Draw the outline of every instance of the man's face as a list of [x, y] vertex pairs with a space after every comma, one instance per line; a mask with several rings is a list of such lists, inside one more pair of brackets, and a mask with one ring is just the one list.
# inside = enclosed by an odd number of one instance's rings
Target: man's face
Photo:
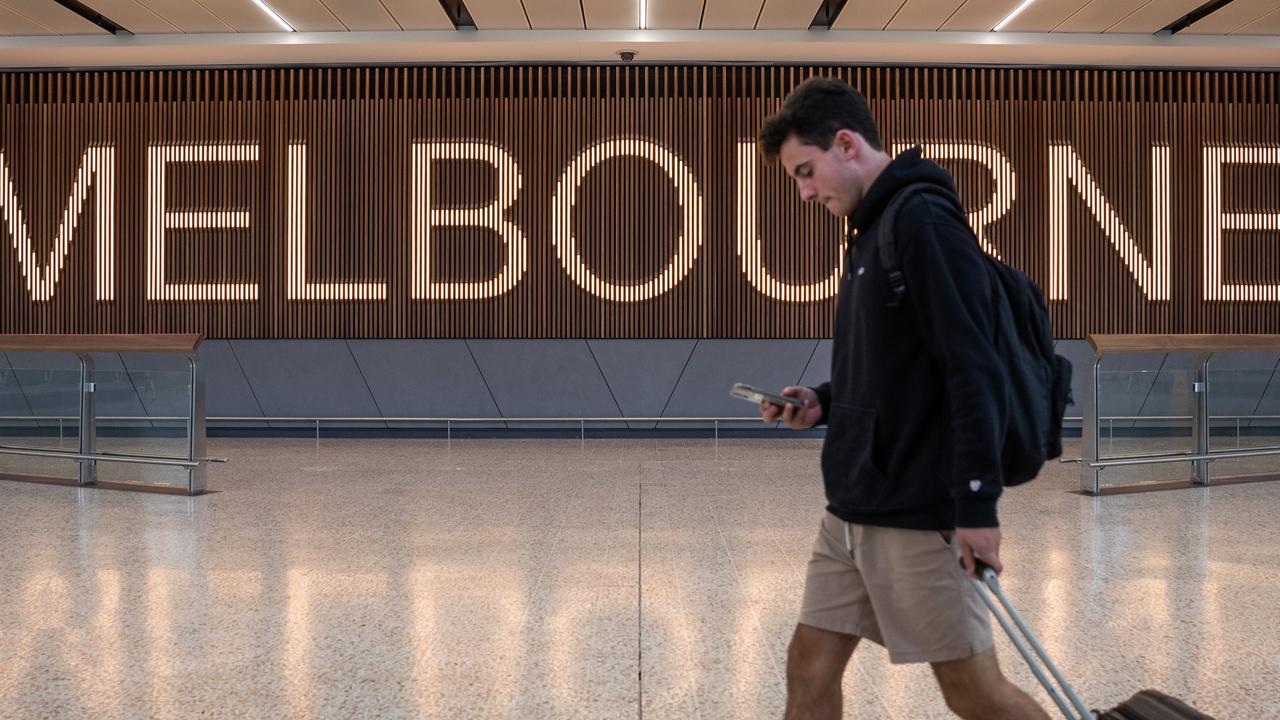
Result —
[[855, 160], [858, 148], [857, 136], [847, 131], [840, 131], [827, 151], [800, 140], [793, 135], [788, 137], [780, 147], [779, 158], [788, 174], [795, 180], [802, 201], [818, 201], [836, 217], [843, 217], [853, 212], [860, 201], [864, 190]]

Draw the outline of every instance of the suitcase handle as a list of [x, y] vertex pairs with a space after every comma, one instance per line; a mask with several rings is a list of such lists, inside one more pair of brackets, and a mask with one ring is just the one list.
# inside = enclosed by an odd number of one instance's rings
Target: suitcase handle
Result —
[[[1042, 646], [1004, 594], [995, 571], [987, 564], [975, 557], [975, 567], [982, 580], [970, 579], [977, 587], [981, 598], [1025, 660], [1028, 666], [1067, 720], [1093, 720], [1096, 716], [1058, 669]], [[1041, 662], [1050, 672], [1067, 697], [1066, 701], [1039, 666]], [[1012, 618], [1021, 634], [1031, 646], [1039, 660], [1039, 664], [1014, 629], [1008, 618]], [[998, 606], [992, 595], [1000, 602]], [[1005, 610], [1002, 614], [1000, 606]]]

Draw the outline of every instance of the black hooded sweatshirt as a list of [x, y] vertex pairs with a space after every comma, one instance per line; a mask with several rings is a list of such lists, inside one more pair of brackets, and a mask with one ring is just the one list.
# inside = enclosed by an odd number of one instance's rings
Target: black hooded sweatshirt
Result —
[[822, 468], [829, 512], [850, 523], [924, 530], [997, 526], [996, 506], [1002, 487], [1000, 458], [1008, 409], [1003, 366], [996, 351], [998, 281], [962, 214], [945, 199], [930, 193], [914, 193], [898, 214], [894, 233], [899, 265], [906, 279], [906, 296], [897, 307], [889, 306], [895, 297], [876, 245], [881, 215], [897, 191], [912, 183], [931, 182], [956, 192], [951, 176], [915, 148], [896, 157], [876, 179], [850, 218], [851, 237], [838, 296], [830, 382], [816, 388], [828, 429], [822, 452]]

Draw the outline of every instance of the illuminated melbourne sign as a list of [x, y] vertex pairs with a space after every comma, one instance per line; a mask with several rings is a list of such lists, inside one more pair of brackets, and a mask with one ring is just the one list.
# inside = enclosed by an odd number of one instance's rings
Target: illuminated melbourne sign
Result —
[[[199, 331], [223, 337], [826, 337], [842, 267], [841, 223], [800, 202], [780, 167], [763, 163], [751, 137], [788, 89], [818, 68], [423, 68], [100, 73], [6, 76], [0, 80], [0, 218], [3, 222], [3, 332]], [[1104, 331], [1274, 331], [1280, 320], [1280, 133], [1275, 75], [1239, 73], [1224, 86], [1218, 74], [830, 68], [866, 89], [894, 154], [915, 145], [954, 173], [982, 249], [1028, 272], [1046, 291], [1060, 337]]]

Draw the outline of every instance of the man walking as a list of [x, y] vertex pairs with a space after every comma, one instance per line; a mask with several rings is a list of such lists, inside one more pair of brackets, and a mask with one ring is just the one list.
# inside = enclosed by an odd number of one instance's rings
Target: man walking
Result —
[[[893, 663], [930, 662], [949, 708], [964, 719], [1047, 718], [1042, 708], [1001, 674], [994, 651], [988, 612], [965, 573], [975, 576], [975, 556], [1001, 572], [996, 506], [1002, 489], [1001, 452], [1008, 409], [1003, 367], [996, 350], [998, 284], [960, 210], [933, 192], [913, 192], [904, 200], [893, 226], [899, 278], [891, 279], [881, 261], [877, 240], [886, 207], [902, 188], [928, 182], [954, 195], [953, 178], [916, 148], [891, 159], [884, 151], [866, 98], [843, 81], [818, 77], [799, 86], [765, 124], [759, 141], [767, 158], [780, 160], [804, 200], [820, 202], [836, 217], [847, 217], [852, 233], [837, 302], [831, 381], [817, 388], [789, 387], [783, 393], [804, 400], [803, 408], [760, 405], [764, 421], [781, 419], [794, 429], [828, 425], [821, 462], [828, 505], [808, 567], [801, 615], [787, 655], [787, 719], [840, 718], [842, 672], [863, 637], [886, 647]], [[897, 280], [905, 282], [905, 296], [894, 289]]]

